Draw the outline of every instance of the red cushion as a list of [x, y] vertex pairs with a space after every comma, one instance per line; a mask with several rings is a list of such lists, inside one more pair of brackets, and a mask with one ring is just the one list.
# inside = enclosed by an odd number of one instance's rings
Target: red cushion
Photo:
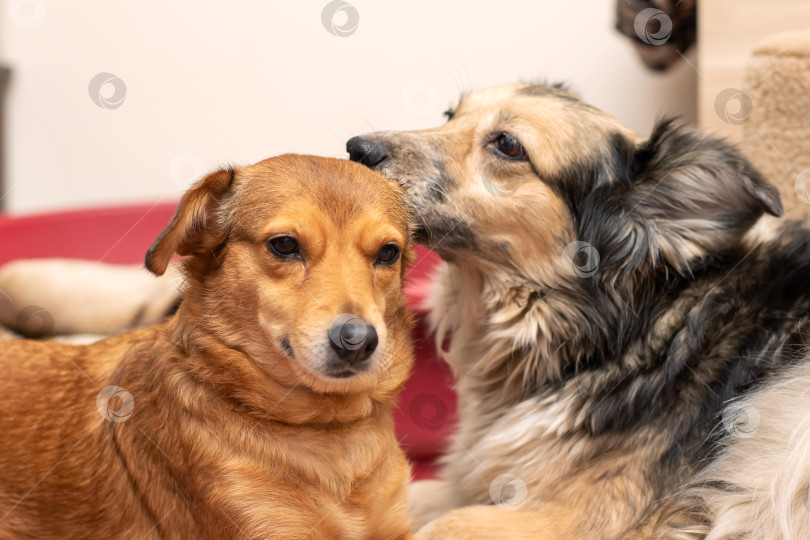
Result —
[[[176, 210], [176, 203], [90, 209], [11, 218], [0, 214], [0, 265], [14, 259], [58, 257], [84, 259], [110, 263], [142, 263], [146, 250], [169, 222]], [[406, 384], [395, 414], [397, 436], [414, 464], [414, 476], [419, 479], [434, 475], [433, 459], [441, 453], [455, 422], [456, 400], [452, 389], [453, 377], [447, 365], [437, 357], [433, 341], [422, 322], [424, 297], [427, 291], [428, 280], [439, 259], [437, 254], [417, 246], [417, 257], [407, 274], [406, 292], [409, 296], [409, 304], [419, 317], [414, 333], [416, 360], [413, 376]]]
[[157, 204], [133, 206], [102, 208], [45, 214], [12, 218], [0, 216], [0, 265], [13, 259], [59, 257], [85, 259], [111, 263], [142, 263], [147, 249], [169, 222], [176, 209], [177, 204]]

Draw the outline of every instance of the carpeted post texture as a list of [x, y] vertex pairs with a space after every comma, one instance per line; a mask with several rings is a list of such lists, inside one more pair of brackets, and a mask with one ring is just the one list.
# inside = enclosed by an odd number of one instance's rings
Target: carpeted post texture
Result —
[[745, 92], [751, 100], [751, 114], [743, 126], [743, 148], [748, 158], [779, 188], [783, 198], [786, 216], [790, 218], [810, 220], [810, 31], [779, 33], [760, 44], [754, 51], [747, 71]]

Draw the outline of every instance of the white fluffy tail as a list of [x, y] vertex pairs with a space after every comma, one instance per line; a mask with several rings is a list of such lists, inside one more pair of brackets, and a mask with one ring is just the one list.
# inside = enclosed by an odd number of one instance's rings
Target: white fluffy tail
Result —
[[663, 538], [704, 538], [708, 540], [810, 540], [810, 362], [791, 368], [783, 375], [742, 399], [731, 402], [726, 408], [720, 428], [728, 431], [723, 450], [713, 462], [696, 476], [684, 492], [681, 507], [682, 517], [698, 515], [703, 523], [687, 524], [661, 532]]

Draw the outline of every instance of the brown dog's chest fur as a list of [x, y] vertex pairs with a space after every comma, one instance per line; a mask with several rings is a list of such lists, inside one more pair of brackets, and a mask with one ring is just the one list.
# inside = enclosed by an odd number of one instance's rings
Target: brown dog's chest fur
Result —
[[[187, 359], [176, 353], [170, 341], [171, 325], [162, 325], [83, 347], [9, 340], [0, 346], [6, 372], [0, 384], [0, 538], [54, 537], [217, 538], [396, 538], [408, 535], [404, 494], [409, 469], [394, 437], [390, 404], [357, 402], [347, 398], [313, 396], [288, 388], [284, 407], [300, 406], [327, 421], [300, 425], [282, 423], [272, 406], [263, 412], [224, 396], [233, 395], [204, 376], [204, 356], [193, 352]], [[95, 407], [98, 393], [110, 384], [124, 388], [135, 399], [131, 417], [121, 422], [106, 421]], [[235, 353], [207, 342], [208, 354], [233, 355]], [[268, 404], [280, 390], [268, 385]], [[231, 361], [250, 362], [240, 355]]]

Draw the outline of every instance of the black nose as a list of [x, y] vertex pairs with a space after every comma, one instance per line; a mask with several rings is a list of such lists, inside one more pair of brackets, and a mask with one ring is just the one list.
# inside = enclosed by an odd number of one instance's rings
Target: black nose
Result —
[[364, 361], [372, 355], [378, 344], [379, 340], [374, 326], [368, 324], [364, 325], [352, 324], [351, 322], [333, 326], [329, 331], [330, 344], [335, 351], [338, 357], [351, 365]]
[[385, 160], [387, 156], [383, 148], [378, 144], [358, 136], [355, 136], [348, 140], [346, 145], [346, 149], [350, 156], [350, 160], [360, 163], [372, 168]]

